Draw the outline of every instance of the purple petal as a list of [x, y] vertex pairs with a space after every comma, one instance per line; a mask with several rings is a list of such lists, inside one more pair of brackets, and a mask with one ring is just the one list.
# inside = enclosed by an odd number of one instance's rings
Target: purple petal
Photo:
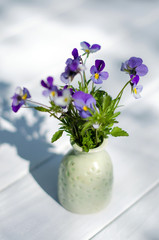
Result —
[[82, 111], [84, 105], [85, 105], [84, 101], [79, 99], [75, 99], [74, 102], [74, 104], [76, 108], [78, 111]]
[[89, 108], [94, 109], [93, 104], [96, 105], [96, 101], [92, 95], [88, 100], [87, 98], [86, 104]]
[[105, 62], [102, 60], [96, 60], [95, 63], [96, 69], [97, 67], [98, 72], [100, 72], [104, 69], [105, 65]]
[[60, 77], [61, 81], [65, 83], [65, 84], [69, 84], [69, 76], [67, 72], [63, 72]]
[[128, 60], [126, 61], [123, 63], [122, 62], [121, 69], [119, 70], [124, 71], [126, 70], [124, 69], [127, 69], [128, 64]]
[[109, 78], [109, 73], [107, 72], [101, 72], [99, 75], [99, 76], [101, 79], [102, 80], [107, 80], [108, 76]]
[[50, 95], [51, 91], [49, 90], [45, 90], [42, 92], [43, 96], [48, 97]]
[[85, 104], [87, 100], [91, 95], [92, 98], [92, 95], [85, 93], [81, 91], [78, 91], [74, 93], [73, 98], [73, 99], [77, 100], [78, 99], [82, 100]]
[[15, 106], [19, 104], [18, 97], [19, 95], [15, 93], [13, 97], [10, 98], [13, 99], [12, 104]]
[[[78, 110], [82, 109], [84, 105], [87, 105], [88, 107], [90, 107], [90, 106], [91, 101], [93, 104], [93, 102], [96, 103], [95, 100], [91, 94], [88, 94], [81, 91], [78, 91], [74, 93], [72, 97], [74, 99], [75, 107], [79, 109], [76, 110]], [[89, 106], [88, 105], [86, 104], [89, 104]]]
[[79, 92], [75, 92], [72, 97], [74, 100], [74, 104], [77, 110], [78, 110], [81, 117], [84, 118], [91, 116], [91, 113], [89, 111], [85, 111], [83, 110], [83, 106], [87, 105], [86, 106], [93, 109], [93, 103], [96, 104], [96, 101], [91, 94], [88, 94], [81, 91], [77, 91]]
[[80, 43], [80, 44], [82, 48], [82, 49], [87, 50], [85, 49], [89, 49], [90, 45], [90, 44], [84, 41]]
[[135, 69], [137, 74], [140, 76], [143, 76], [147, 74], [148, 73], [148, 69], [146, 65], [142, 64]]
[[69, 67], [71, 71], [75, 72], [76, 71], [77, 71], [79, 65], [79, 61], [77, 60], [73, 60]]
[[19, 105], [13, 105], [12, 103], [12, 110], [15, 112], [17, 112], [24, 103], [25, 102], [21, 103], [17, 104]]
[[93, 53], [101, 49], [101, 46], [97, 44], [93, 44], [90, 49], [90, 52]]
[[140, 66], [142, 64], [143, 60], [141, 58], [131, 57], [128, 61], [128, 65], [130, 68], [134, 68]]
[[47, 84], [43, 81], [45, 80], [41, 80], [41, 85], [46, 88], [48, 88]]
[[57, 92], [59, 97], [63, 95], [63, 91], [62, 90], [58, 90]]
[[72, 54], [75, 60], [76, 59], [77, 59], [79, 55], [78, 56], [78, 51], [75, 47], [72, 52]]
[[130, 75], [130, 78], [133, 78], [131, 82], [132, 83], [137, 85], [139, 81], [139, 76], [138, 75], [134, 76], [135, 75]]
[[96, 67], [93, 65], [90, 70], [90, 73], [93, 75], [98, 72]]
[[62, 88], [65, 89], [69, 88], [68, 87], [68, 85], [66, 85]]
[[69, 88], [71, 96], [75, 93], [74, 92], [72, 88]]
[[122, 62], [120, 70], [122, 71], [126, 71], [124, 70], [128, 68], [127, 67], [128, 61], [127, 61], [123, 63]]
[[91, 79], [95, 84], [99, 84], [103, 83], [102, 79], [100, 77], [97, 79], [93, 76], [92, 75]]
[[83, 118], [87, 118], [91, 116], [91, 113], [89, 111], [85, 111], [83, 110], [79, 112], [80, 116]]
[[52, 86], [54, 80], [53, 77], [49, 76], [48, 78], [47, 76], [47, 81], [50, 87]]
[[125, 64], [123, 63], [122, 62], [120, 70], [123, 71], [125, 70]]
[[66, 65], [70, 65], [71, 64], [73, 60], [70, 58], [69, 57], [66, 61]]
[[85, 102], [83, 98], [84, 98], [83, 95], [84, 97], [83, 92], [79, 91], [77, 92], [75, 92], [72, 97], [74, 99], [74, 103], [77, 110], [80, 111], [82, 110], [84, 105], [85, 105]]
[[27, 88], [23, 88], [23, 95], [27, 94], [27, 98], [31, 98], [31, 96]]

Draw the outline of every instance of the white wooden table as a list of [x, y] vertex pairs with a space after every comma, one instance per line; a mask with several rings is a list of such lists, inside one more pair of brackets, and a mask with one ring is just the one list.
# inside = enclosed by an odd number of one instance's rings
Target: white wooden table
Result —
[[[159, 39], [159, 1], [128, 1], [124, 0], [116, 1], [70, 1], [23, 1], [9, 0], [0, 2], [0, 96], [0, 240], [86, 240], [90, 239], [97, 240], [159, 240], [159, 122], [159, 88], [158, 73], [159, 51], [158, 45]], [[124, 105], [122, 114], [119, 118], [120, 126], [129, 132], [130, 136], [126, 138], [110, 138], [107, 149], [112, 159], [114, 170], [114, 182], [112, 199], [108, 207], [97, 214], [81, 215], [70, 213], [59, 204], [57, 197], [57, 177], [59, 164], [64, 154], [71, 148], [68, 137], [65, 136], [54, 145], [50, 144], [50, 138], [57, 128], [57, 121], [48, 117], [44, 114], [40, 114], [30, 110], [23, 109], [16, 114], [12, 113], [10, 109], [10, 98], [13, 94], [15, 87], [19, 85], [28, 87], [34, 100], [47, 102], [41, 95], [40, 80], [51, 74], [56, 78], [57, 84], [61, 84], [59, 78], [60, 74], [63, 70], [65, 61], [74, 47], [80, 48], [79, 43], [84, 40], [93, 43], [98, 43], [102, 45], [102, 50], [97, 56], [93, 55], [89, 61], [90, 67], [96, 58], [101, 58], [105, 60], [107, 69], [110, 74], [110, 79], [104, 83], [103, 88], [115, 96], [120, 89], [127, 80], [127, 76], [119, 71], [121, 62], [132, 56], [142, 57], [149, 68], [149, 74], [143, 78], [144, 91], [140, 100], [134, 100], [127, 90], [122, 101]]]

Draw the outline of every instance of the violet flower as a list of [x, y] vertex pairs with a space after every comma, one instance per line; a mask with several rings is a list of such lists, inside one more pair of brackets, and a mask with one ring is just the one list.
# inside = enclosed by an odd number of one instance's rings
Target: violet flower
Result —
[[28, 90], [29, 89], [23, 88], [23, 91], [21, 87], [17, 87], [16, 90], [16, 91], [13, 97], [11, 98], [13, 99], [12, 104], [12, 109], [15, 113], [16, 112], [20, 109], [21, 106], [25, 104], [27, 99], [30, 98], [31, 98], [31, 96]]
[[45, 88], [47, 89], [43, 91], [42, 94], [46, 97], [48, 97], [51, 93], [51, 97], [54, 98], [57, 96], [57, 92], [58, 92], [57, 86], [53, 85], [53, 81], [54, 81], [53, 77], [49, 76], [48, 78], [47, 76], [47, 80], [46, 82], [43, 80], [41, 81], [41, 85]]
[[78, 110], [81, 117], [84, 118], [90, 117], [92, 115], [89, 111], [89, 108], [93, 110], [94, 110], [94, 106], [93, 105], [97, 106], [96, 105], [96, 101], [92, 95], [90, 94], [85, 93], [81, 91], [78, 91], [74, 93], [72, 97], [74, 100], [74, 104], [76, 109]]
[[88, 43], [84, 41], [80, 43], [81, 46], [83, 51], [88, 54], [91, 53], [92, 53], [96, 52], [101, 49], [101, 46], [97, 44], [93, 44], [92, 46]]
[[92, 74], [91, 78], [93, 82], [97, 84], [100, 84], [104, 81], [102, 80], [106, 80], [109, 76], [108, 72], [102, 72], [102, 70], [103, 70], [105, 66], [105, 62], [102, 60], [96, 60], [95, 62], [95, 66], [93, 65], [90, 70], [91, 75]]
[[80, 72], [81, 68], [80, 70], [80, 57], [78, 53], [78, 51], [75, 47], [72, 52], [73, 58], [74, 59], [69, 58], [67, 59], [66, 64], [67, 66], [65, 67], [65, 71], [62, 73], [60, 77], [61, 81], [65, 83], [65, 84], [69, 84], [70, 81], [72, 81], [75, 75]]
[[65, 83], [65, 84], [69, 84], [70, 82], [71, 81], [72, 81], [75, 76], [77, 73], [78, 72], [71, 71], [68, 65], [67, 67], [66, 65], [65, 72], [62, 73], [60, 77], [61, 81]]
[[71, 100], [71, 93], [70, 89], [66, 88], [62, 90], [61, 90], [58, 95], [54, 100], [55, 104], [59, 106], [64, 107], [68, 106]]
[[143, 76], [147, 74], [148, 73], [148, 69], [146, 65], [142, 64], [143, 62], [144, 61], [140, 58], [135, 57], [131, 57], [131, 58], [123, 63], [122, 63], [121, 67], [121, 71], [124, 71], [130, 74], [130, 75], [134, 75]]

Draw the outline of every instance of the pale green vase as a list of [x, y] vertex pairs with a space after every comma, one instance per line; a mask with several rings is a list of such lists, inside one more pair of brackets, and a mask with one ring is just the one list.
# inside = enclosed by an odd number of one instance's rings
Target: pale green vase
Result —
[[76, 213], [85, 214], [97, 212], [104, 208], [108, 203], [110, 199], [112, 190], [113, 176], [113, 169], [111, 160], [108, 154], [105, 149], [108, 140], [104, 140], [102, 144], [98, 147], [87, 152], [83, 152], [81, 148], [77, 144], [72, 145], [73, 149], [64, 157], [60, 165], [59, 171], [58, 182], [58, 195], [59, 201], [64, 208], [72, 212]]

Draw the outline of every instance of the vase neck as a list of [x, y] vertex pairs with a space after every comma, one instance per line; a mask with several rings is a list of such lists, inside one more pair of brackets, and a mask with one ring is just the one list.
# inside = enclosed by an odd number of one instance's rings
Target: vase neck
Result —
[[106, 139], [105, 138], [101, 145], [93, 149], [90, 149], [89, 152], [84, 152], [80, 146], [79, 146], [75, 143], [76, 144], [71, 144], [74, 150], [77, 152], [88, 153], [86, 154], [97, 152], [104, 150], [107, 144], [108, 140]]

